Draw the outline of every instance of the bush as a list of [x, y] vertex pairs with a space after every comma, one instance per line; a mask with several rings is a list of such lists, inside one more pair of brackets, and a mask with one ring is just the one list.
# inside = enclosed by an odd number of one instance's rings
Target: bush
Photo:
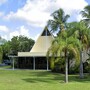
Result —
[[54, 72], [64, 73], [65, 71], [65, 60], [62, 58], [55, 58], [54, 62], [54, 66], [52, 70], [52, 68], [50, 69]]
[[[54, 65], [53, 70], [51, 67], [52, 72], [65, 73], [65, 59], [63, 58], [54, 58], [58, 60], [52, 60], [57, 62], [54, 62], [54, 64], [53, 67]], [[68, 73], [71, 74], [75, 73], [79, 73], [79, 63], [74, 63], [74, 65], [72, 66], [70, 66], [70, 62], [69, 64], [70, 60], [69, 59], [69, 62], [67, 63], [69, 63], [68, 66]]]

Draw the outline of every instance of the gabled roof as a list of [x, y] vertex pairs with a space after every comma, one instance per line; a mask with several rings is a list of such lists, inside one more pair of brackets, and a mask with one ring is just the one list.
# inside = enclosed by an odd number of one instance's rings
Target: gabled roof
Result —
[[42, 52], [43, 53], [45, 53], [43, 55], [46, 56], [46, 54], [48, 50], [48, 49], [51, 45], [52, 42], [54, 38], [52, 34], [50, 32], [46, 26], [43, 31], [39, 37], [38, 38], [31, 50], [31, 51], [26, 54], [25, 52], [21, 52], [21, 54], [19, 51], [18, 56], [19, 56], [23, 55], [21, 56], [25, 55], [26, 57], [26, 55], [31, 56], [42, 56]]
[[41, 36], [52, 36], [50, 32], [46, 26], [41, 34]]
[[37, 40], [30, 52], [47, 52], [48, 49], [51, 45], [53, 38], [53, 37], [50, 32], [47, 28], [46, 26], [45, 28]]

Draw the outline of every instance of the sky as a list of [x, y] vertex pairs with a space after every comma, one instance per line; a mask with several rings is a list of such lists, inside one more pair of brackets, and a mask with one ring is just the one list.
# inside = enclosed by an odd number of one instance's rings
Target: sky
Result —
[[31, 38], [35, 40], [36, 40], [39, 35], [40, 35], [44, 28], [47, 23], [48, 20], [51, 19], [52, 19], [51, 14], [52, 13], [56, 10], [59, 10], [57, 9], [62, 8], [65, 12], [65, 14], [69, 14], [70, 15], [70, 19], [69, 17], [68, 22], [77, 21], [81, 20], [82, 18], [80, 14], [80, 11], [83, 10], [83, 9], [86, 5], [90, 5], [90, 0], [0, 0], [0, 36], [5, 39], [8, 40], [10, 40], [13, 36], [17, 36], [22, 35], [29, 37], [27, 38]]

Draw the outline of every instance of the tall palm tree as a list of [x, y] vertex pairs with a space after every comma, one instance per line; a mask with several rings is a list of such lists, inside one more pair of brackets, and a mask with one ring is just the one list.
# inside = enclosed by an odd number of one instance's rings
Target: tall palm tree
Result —
[[80, 51], [80, 78], [84, 78], [83, 71], [83, 60], [82, 62], [83, 55], [83, 51], [87, 49], [89, 45], [88, 41], [89, 43], [89, 36], [90, 36], [88, 32], [89, 32], [89, 30], [83, 21], [79, 21], [81, 22], [76, 22], [70, 23], [69, 28], [72, 28], [68, 31], [70, 32], [69, 35], [73, 35], [73, 36], [78, 38], [81, 44], [81, 48], [82, 47]]
[[90, 5], [88, 5], [84, 8], [85, 9], [80, 12], [83, 18], [85, 18], [82, 20], [86, 22], [86, 26], [87, 24], [90, 28], [89, 23], [90, 25]]
[[[65, 28], [65, 24], [68, 18], [71, 17], [69, 15], [65, 15], [65, 13], [64, 13], [63, 9], [60, 8], [60, 9], [56, 10], [54, 13], [51, 14], [52, 17], [54, 18], [48, 21], [48, 27], [50, 27], [52, 32], [53, 31], [53, 32], [58, 31], [58, 35], [61, 31], [64, 31]], [[59, 31], [58, 31], [59, 30]]]
[[90, 5], [88, 5], [83, 9], [85, 10], [81, 11], [82, 16], [88, 19], [90, 19]]
[[[87, 5], [84, 9], [84, 10], [80, 12], [83, 18], [84, 16], [85, 19], [82, 20], [85, 21], [86, 24], [89, 28], [90, 29], [90, 9], [90, 5]], [[89, 37], [89, 48], [90, 46], [90, 35], [89, 36], [88, 39]], [[90, 32], [90, 30], [88, 32], [89, 35], [90, 34]]]
[[47, 53], [48, 58], [49, 56], [53, 58], [56, 57], [62, 57], [62, 54], [64, 56], [65, 60], [65, 82], [68, 83], [68, 55], [71, 51], [77, 60], [80, 59], [79, 50], [80, 44], [78, 39], [73, 37], [66, 37], [67, 35], [63, 38], [61, 37], [54, 38], [56, 39], [52, 42], [52, 44]]

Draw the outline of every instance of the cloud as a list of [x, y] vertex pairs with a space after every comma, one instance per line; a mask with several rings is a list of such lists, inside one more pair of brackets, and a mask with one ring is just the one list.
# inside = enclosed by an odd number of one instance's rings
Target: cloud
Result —
[[0, 0], [0, 5], [8, 1], [6, 0]]
[[6, 35], [2, 35], [2, 38], [6, 40], [8, 40], [8, 36]]
[[24, 27], [26, 26], [22, 26], [20, 27], [16, 30], [10, 33], [10, 39], [14, 36], [24, 35], [25, 36], [30, 37], [29, 32], [30, 31], [26, 28]]
[[[6, 32], [8, 33], [6, 34], [2, 35], [1, 37], [7, 40], [11, 40], [14, 36], [18, 36], [22, 35], [32, 39], [36, 41], [40, 34], [39, 32], [37, 35], [33, 36], [31, 31], [27, 28], [25, 26], [21, 26], [19, 27], [15, 30], [11, 32], [8, 31], [8, 32], [7, 31], [6, 29], [4, 30], [3, 28], [3, 32]], [[0, 27], [1, 27], [1, 26], [0, 25]], [[31, 33], [30, 34], [30, 32], [31, 32]]]
[[57, 4], [58, 6], [61, 5], [59, 6], [65, 9], [74, 10], [82, 10], [85, 5], [86, 7], [87, 3], [85, 0], [57, 0]]
[[0, 12], [0, 17], [3, 16], [4, 16], [4, 12]]
[[[30, 35], [29, 28], [28, 30], [25, 26], [21, 26], [17, 28], [18, 29], [12, 32], [10, 32], [9, 37], [10, 35], [9, 39], [13, 38], [13, 36], [17, 36], [21, 35], [28, 36], [26, 37], [31, 38], [36, 41], [38, 37], [40, 34], [40, 33], [34, 36]], [[5, 38], [3, 39], [7, 39], [7, 35], [1, 37]]]
[[84, 18], [80, 15], [77, 16], [77, 21], [79, 21], [83, 19], [86, 19]]
[[26, 4], [22, 7], [23, 8], [18, 9], [16, 13], [12, 12], [9, 13], [5, 18], [9, 20], [15, 20], [13, 19], [23, 20], [29, 24], [33, 26], [40, 27], [44, 27], [49, 19], [51, 18], [51, 13], [60, 8], [63, 8], [65, 12], [66, 13], [71, 15], [72, 16], [73, 14], [76, 19], [77, 20], [79, 13], [87, 4], [88, 3], [84, 0], [27, 0]]
[[36, 41], [40, 35], [40, 33], [38, 33], [33, 39]]
[[8, 27], [4, 26], [5, 25], [0, 25], [0, 31], [4, 32], [8, 32], [9, 31]]

